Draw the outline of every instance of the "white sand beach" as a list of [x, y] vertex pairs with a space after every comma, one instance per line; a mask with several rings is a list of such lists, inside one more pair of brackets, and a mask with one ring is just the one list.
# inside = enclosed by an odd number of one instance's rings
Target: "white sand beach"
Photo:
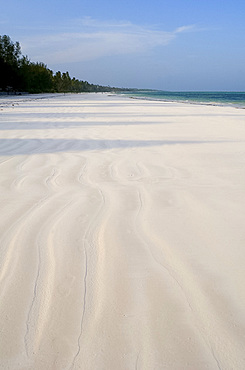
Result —
[[163, 370], [245, 369], [245, 109], [139, 100], [107, 94], [69, 94], [0, 98], [0, 369], [71, 370]]

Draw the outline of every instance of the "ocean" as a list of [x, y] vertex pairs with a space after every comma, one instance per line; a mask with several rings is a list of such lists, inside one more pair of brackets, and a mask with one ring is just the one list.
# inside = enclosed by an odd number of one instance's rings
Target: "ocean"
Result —
[[245, 109], [245, 92], [182, 92], [172, 92], [157, 90], [133, 90], [131, 91], [127, 91], [123, 93], [132, 97], [133, 98], [137, 98], [153, 100], [158, 100], [168, 102], [186, 102], [194, 104], [215, 105], [233, 106], [237, 108]]

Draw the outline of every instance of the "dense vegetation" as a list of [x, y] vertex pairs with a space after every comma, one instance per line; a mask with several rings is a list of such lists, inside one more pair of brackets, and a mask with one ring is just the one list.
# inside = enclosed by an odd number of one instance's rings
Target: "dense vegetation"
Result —
[[86, 81], [81, 81], [75, 78], [71, 78], [68, 72], [62, 73], [59, 71], [55, 73], [47, 67], [44, 63], [38, 62], [31, 62], [27, 56], [22, 56], [21, 49], [19, 42], [13, 42], [9, 36], [5, 35], [0, 37], [0, 91], [15, 92], [42, 93], [40, 92], [88, 92], [111, 91], [121, 90], [120, 89], [90, 84]]

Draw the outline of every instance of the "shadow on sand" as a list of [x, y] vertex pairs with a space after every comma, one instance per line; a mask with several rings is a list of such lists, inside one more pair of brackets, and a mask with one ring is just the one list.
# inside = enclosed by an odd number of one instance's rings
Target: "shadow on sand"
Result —
[[97, 151], [115, 149], [138, 148], [144, 148], [158, 146], [181, 145], [212, 144], [220, 144], [233, 141], [200, 141], [180, 140], [178, 141], [166, 140], [93, 140], [89, 139], [85, 140], [75, 139], [0, 139], [0, 156], [5, 156], [31, 154], [49, 153], [68, 152]]

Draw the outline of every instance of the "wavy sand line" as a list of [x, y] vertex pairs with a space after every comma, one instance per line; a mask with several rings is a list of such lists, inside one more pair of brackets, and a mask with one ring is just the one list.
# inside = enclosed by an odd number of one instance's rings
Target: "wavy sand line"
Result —
[[58, 369], [163, 369], [244, 369], [245, 296], [244, 289], [244, 175], [244, 112], [230, 108], [195, 106], [135, 100], [121, 97], [91, 94], [58, 96], [34, 101], [24, 99], [12, 108], [4, 107], [0, 128], [0, 186], [1, 190], [0, 241], [0, 359], [2, 368], [48, 370]]

